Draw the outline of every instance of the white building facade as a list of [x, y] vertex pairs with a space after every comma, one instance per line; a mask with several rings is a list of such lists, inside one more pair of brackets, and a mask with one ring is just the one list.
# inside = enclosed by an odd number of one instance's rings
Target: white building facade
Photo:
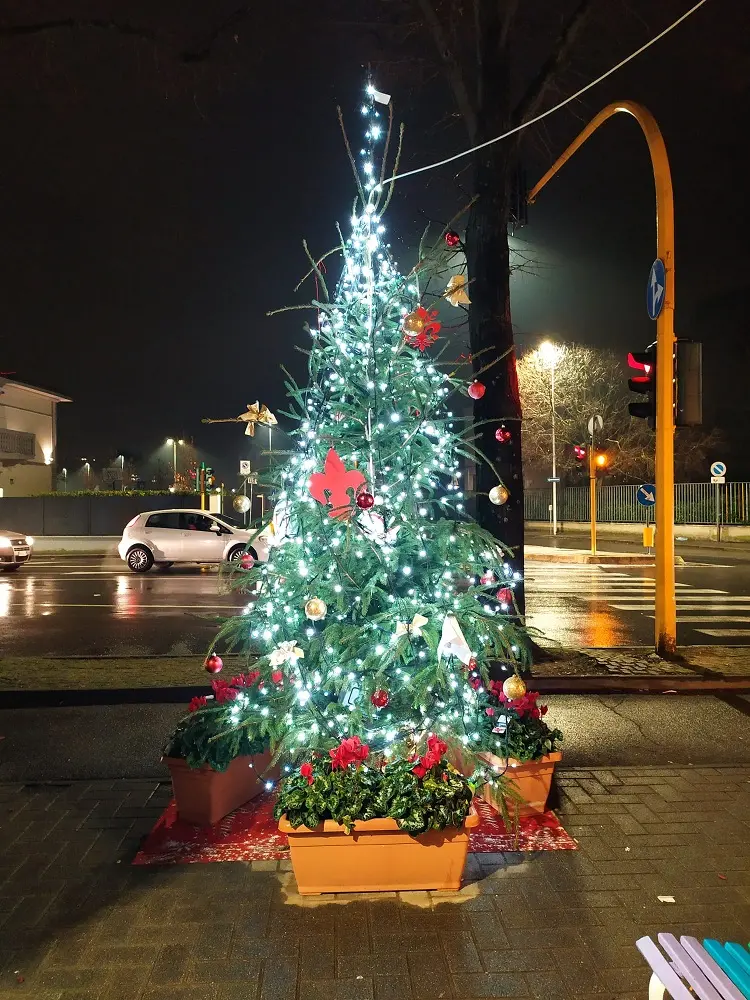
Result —
[[57, 437], [57, 404], [72, 401], [56, 393], [0, 377], [0, 497], [25, 496], [52, 491], [54, 487], [53, 467]]

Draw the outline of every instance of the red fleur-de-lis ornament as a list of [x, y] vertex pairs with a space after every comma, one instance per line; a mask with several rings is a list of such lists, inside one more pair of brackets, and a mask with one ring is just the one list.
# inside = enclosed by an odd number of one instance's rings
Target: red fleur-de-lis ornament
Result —
[[343, 520], [350, 518], [355, 509], [353, 503], [358, 489], [366, 483], [365, 476], [357, 469], [346, 470], [343, 462], [332, 447], [327, 453], [323, 472], [313, 473], [310, 478], [309, 487], [310, 495], [318, 502], [327, 507], [329, 516]]

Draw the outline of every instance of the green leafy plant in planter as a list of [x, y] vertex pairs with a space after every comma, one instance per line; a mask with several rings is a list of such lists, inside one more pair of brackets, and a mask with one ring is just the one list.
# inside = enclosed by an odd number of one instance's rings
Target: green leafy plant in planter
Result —
[[490, 681], [478, 702], [478, 726], [481, 749], [502, 757], [512, 758], [522, 763], [537, 760], [556, 750], [563, 737], [561, 730], [551, 728], [546, 722], [547, 706], [538, 704], [539, 692], [527, 691], [519, 698], [509, 698], [504, 694], [501, 681]]
[[435, 736], [429, 737], [426, 751], [420, 756], [388, 761], [382, 756], [370, 755], [369, 747], [355, 735], [329, 751], [328, 757], [315, 753], [296, 771], [281, 780], [275, 811], [277, 820], [285, 814], [290, 826], [314, 828], [327, 819], [337, 822], [351, 832], [355, 821], [388, 818], [395, 820], [400, 829], [412, 835], [453, 827], [461, 827], [470, 811], [474, 792], [473, 784], [443, 759], [447, 745]]
[[194, 697], [190, 702], [188, 714], [181, 719], [168, 741], [163, 752], [165, 757], [184, 759], [190, 768], [198, 768], [206, 764], [217, 772], [224, 772], [236, 757], [257, 755], [266, 751], [274, 735], [274, 722], [267, 708], [264, 716], [258, 709], [255, 691], [261, 675], [256, 671], [235, 676], [229, 681], [215, 679], [211, 681], [212, 695]]

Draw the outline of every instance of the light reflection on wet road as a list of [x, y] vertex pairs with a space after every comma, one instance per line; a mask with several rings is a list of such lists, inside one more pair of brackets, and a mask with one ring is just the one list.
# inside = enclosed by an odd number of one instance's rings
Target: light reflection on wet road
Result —
[[[235, 613], [247, 603], [237, 594], [223, 592], [216, 570], [187, 566], [141, 575], [131, 574], [120, 560], [85, 557], [54, 558], [41, 555], [15, 574], [0, 574], [0, 655], [112, 655], [185, 654], [205, 651], [215, 633], [218, 618]], [[529, 625], [556, 643], [580, 648], [649, 645], [653, 637], [653, 569], [648, 567], [599, 567], [529, 563], [527, 567], [527, 608]], [[750, 564], [689, 566], [678, 570], [679, 643], [750, 643]]]

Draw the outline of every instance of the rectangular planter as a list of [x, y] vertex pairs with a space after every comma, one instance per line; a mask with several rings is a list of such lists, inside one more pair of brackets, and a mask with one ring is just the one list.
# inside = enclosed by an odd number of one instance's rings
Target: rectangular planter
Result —
[[[522, 818], [540, 814], [545, 812], [555, 766], [562, 758], [562, 751], [556, 751], [537, 760], [522, 763], [511, 758], [507, 760], [489, 753], [484, 753], [480, 755], [486, 762], [496, 768], [523, 801], [519, 803], [510, 798], [506, 798], [506, 805], [509, 811]], [[495, 808], [500, 809], [499, 792], [485, 784], [478, 791], [479, 796]]]
[[395, 820], [388, 818], [356, 822], [351, 836], [340, 824], [327, 820], [313, 830], [303, 827], [293, 828], [282, 815], [278, 828], [288, 836], [293, 867], [300, 895], [339, 892], [389, 891], [459, 889], [469, 844], [469, 829], [479, 825], [479, 818], [473, 808], [461, 827], [428, 832], [414, 837], [400, 830]]
[[278, 776], [277, 768], [260, 778], [271, 762], [271, 753], [267, 752], [261, 755], [236, 757], [225, 772], [218, 772], [206, 765], [199, 768], [190, 768], [184, 759], [169, 757], [163, 758], [171, 773], [173, 791], [180, 819], [198, 825], [212, 825], [228, 814], [255, 797], [264, 789], [264, 781]]

